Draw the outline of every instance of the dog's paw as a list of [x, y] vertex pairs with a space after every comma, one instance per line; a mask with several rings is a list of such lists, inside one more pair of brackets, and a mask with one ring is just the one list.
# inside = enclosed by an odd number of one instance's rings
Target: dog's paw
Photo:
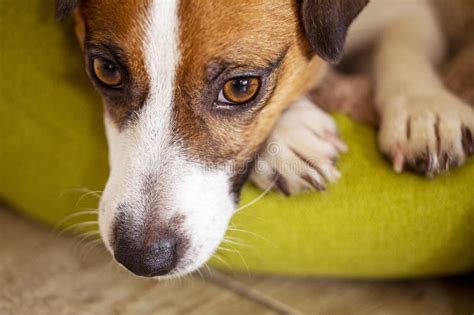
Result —
[[384, 106], [385, 110], [382, 114], [379, 136], [379, 144], [382, 152], [392, 159], [394, 170], [400, 173], [405, 167], [430, 177], [460, 165], [470, 156], [474, 154], [474, 110], [455, 96], [443, 89], [427, 95], [410, 96], [405, 95]]
[[259, 188], [266, 190], [274, 184], [277, 189], [285, 195], [289, 195], [315, 189], [324, 191], [328, 182], [334, 181], [341, 176], [335, 166], [340, 153], [347, 150], [346, 144], [339, 138], [335, 123], [331, 117], [306, 98], [301, 98], [287, 109], [282, 115], [263, 149], [258, 157], [250, 178]]

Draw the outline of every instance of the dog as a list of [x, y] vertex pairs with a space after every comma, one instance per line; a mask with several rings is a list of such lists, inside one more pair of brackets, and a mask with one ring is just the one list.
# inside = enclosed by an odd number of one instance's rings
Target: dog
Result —
[[474, 111], [443, 86], [435, 71], [435, 66], [445, 55], [446, 41], [430, 1], [352, 0], [253, 0], [243, 1], [187, 0], [175, 1], [153, 0], [56, 0], [56, 15], [61, 19], [74, 12], [77, 34], [84, 52], [87, 72], [103, 99], [111, 172], [100, 202], [99, 226], [103, 241], [117, 262], [136, 275], [147, 277], [173, 277], [194, 271], [203, 265], [219, 246], [238, 201], [241, 188], [248, 177], [259, 187], [267, 188], [274, 184], [283, 193], [289, 195], [312, 189], [324, 190], [327, 184], [340, 176], [334, 162], [348, 148], [339, 137], [334, 119], [309, 101], [305, 93], [319, 84], [331, 66], [341, 60], [344, 49], [349, 52], [375, 43], [373, 69], [375, 78], [377, 111], [380, 117], [379, 143], [382, 153], [390, 157], [397, 172], [408, 166], [431, 177], [461, 164], [474, 152]]

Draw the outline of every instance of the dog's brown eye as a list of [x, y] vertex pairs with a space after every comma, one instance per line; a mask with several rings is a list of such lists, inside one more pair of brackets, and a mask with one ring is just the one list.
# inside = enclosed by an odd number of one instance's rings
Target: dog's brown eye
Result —
[[96, 78], [104, 84], [111, 87], [119, 87], [122, 83], [122, 75], [117, 67], [114, 63], [104, 59], [100, 58], [95, 58], [93, 61], [93, 70]]
[[229, 80], [225, 84], [219, 95], [219, 102], [229, 104], [233, 104], [237, 105], [249, 102], [256, 96], [260, 87], [260, 79], [256, 77], [240, 77]]

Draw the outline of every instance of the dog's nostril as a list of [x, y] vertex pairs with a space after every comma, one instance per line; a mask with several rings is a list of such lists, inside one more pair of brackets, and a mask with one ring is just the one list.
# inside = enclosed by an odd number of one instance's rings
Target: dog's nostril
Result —
[[174, 238], [161, 239], [157, 240], [150, 246], [138, 246], [133, 240], [117, 237], [114, 252], [115, 259], [126, 268], [137, 275], [149, 277], [165, 275], [171, 271], [177, 264], [177, 242]]
[[159, 240], [152, 245], [146, 258], [146, 264], [149, 265], [149, 268], [154, 271], [154, 275], [163, 275], [168, 273], [176, 265], [177, 251], [177, 242], [172, 239], [165, 239], [163, 240]]

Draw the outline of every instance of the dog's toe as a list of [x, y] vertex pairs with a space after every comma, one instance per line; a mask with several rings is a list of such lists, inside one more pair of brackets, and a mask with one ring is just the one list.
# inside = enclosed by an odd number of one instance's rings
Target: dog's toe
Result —
[[291, 107], [283, 114], [264, 148], [260, 153], [255, 166], [251, 174], [251, 180], [259, 187], [263, 189], [273, 186], [285, 195], [295, 194], [310, 190], [325, 191], [329, 182], [335, 181], [341, 176], [336, 168], [335, 164], [339, 157], [340, 153], [347, 151], [347, 146], [338, 136], [336, 126], [332, 118], [305, 98], [303, 98]]

